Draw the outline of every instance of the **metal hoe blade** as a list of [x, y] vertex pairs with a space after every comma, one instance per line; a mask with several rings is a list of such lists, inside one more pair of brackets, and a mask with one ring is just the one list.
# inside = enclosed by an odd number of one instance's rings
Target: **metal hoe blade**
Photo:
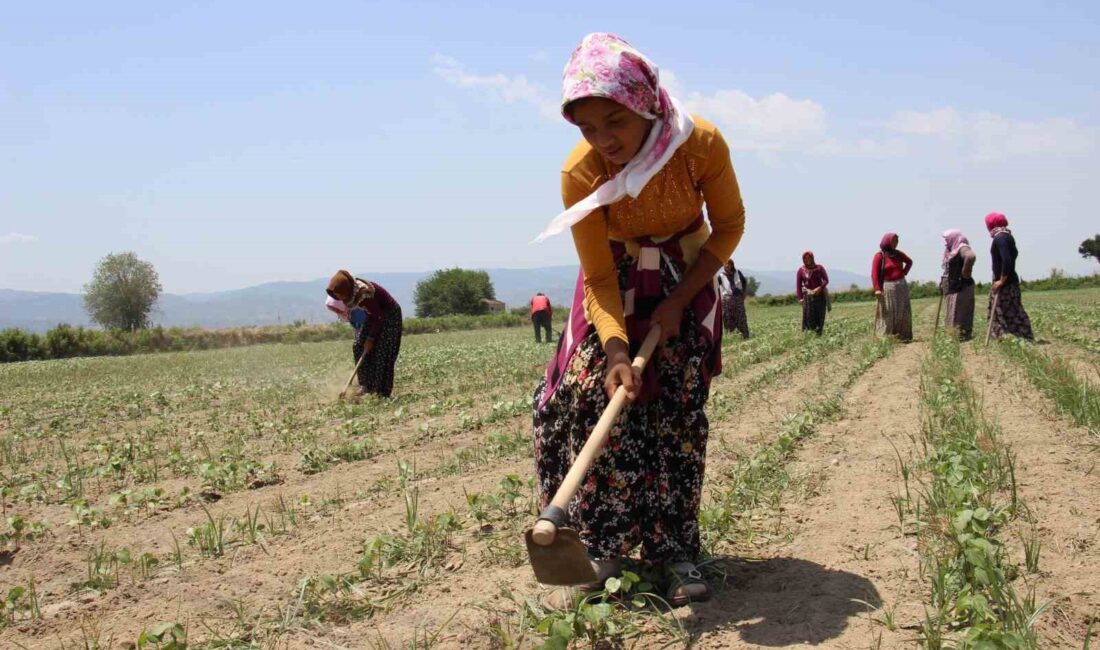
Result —
[[593, 583], [597, 581], [597, 576], [586, 549], [575, 530], [563, 527], [558, 529], [553, 543], [547, 546], [541, 546], [532, 541], [532, 530], [527, 530], [525, 536], [530, 563], [538, 582], [546, 585], [569, 586]]

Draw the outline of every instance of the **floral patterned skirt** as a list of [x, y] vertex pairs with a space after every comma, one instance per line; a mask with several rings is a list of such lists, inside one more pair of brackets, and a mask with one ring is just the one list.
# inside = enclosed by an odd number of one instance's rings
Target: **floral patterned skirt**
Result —
[[[698, 516], [709, 427], [704, 407], [709, 395], [709, 377], [702, 370], [713, 345], [702, 333], [690, 308], [684, 312], [679, 335], [670, 339], [651, 359], [657, 370], [658, 395], [646, 402], [629, 405], [621, 413], [604, 448], [569, 507], [568, 516], [595, 560], [626, 556], [640, 544], [642, 559], [653, 562], [694, 561], [699, 551]], [[609, 401], [603, 387], [607, 366], [607, 359], [594, 328], [579, 344], [553, 394], [543, 403], [546, 380], [541, 381], [535, 392], [534, 432], [535, 458], [542, 505], [548, 504]], [[662, 265], [661, 282], [666, 296], [676, 284], [672, 271]], [[620, 288], [625, 264], [620, 263]]]
[[824, 326], [828, 309], [828, 296], [823, 292], [815, 296], [811, 295], [807, 292], [802, 303], [802, 331], [813, 331], [819, 335], [823, 333]]
[[[364, 391], [386, 397], [390, 397], [393, 389], [395, 367], [400, 348], [403, 329], [402, 313], [399, 306], [395, 306], [383, 318], [383, 324], [372, 351], [359, 367], [357, 376], [360, 385]], [[367, 336], [367, 326], [357, 328], [353, 351], [354, 357], [357, 362], [363, 353]]]
[[[1027, 340], [1033, 340], [1033, 333], [1029, 317], [1022, 304], [1020, 284], [1005, 284], [996, 292], [990, 292], [987, 315], [992, 321], [991, 336], [998, 339], [1006, 333]], [[996, 314], [992, 313], [995, 294], [997, 295], [996, 306]]]
[[747, 320], [747, 315], [744, 295], [734, 295], [728, 294], [722, 298], [722, 318], [725, 331], [729, 332], [738, 331], [744, 339], [750, 338], [750, 332]]

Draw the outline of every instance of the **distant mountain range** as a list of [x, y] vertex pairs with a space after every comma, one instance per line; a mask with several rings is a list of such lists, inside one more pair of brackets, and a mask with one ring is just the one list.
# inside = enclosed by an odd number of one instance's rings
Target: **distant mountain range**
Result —
[[[273, 282], [235, 290], [204, 293], [177, 294], [165, 293], [160, 296], [153, 315], [154, 323], [166, 326], [198, 326], [212, 328], [288, 323], [298, 320], [315, 323], [328, 321], [330, 317], [323, 306], [327, 279], [298, 282]], [[90, 322], [83, 307], [81, 294], [37, 292], [0, 289], [0, 329], [16, 327], [42, 333], [60, 323], [89, 326]], [[577, 275], [577, 266], [555, 266], [529, 269], [488, 269], [498, 297], [510, 307], [526, 304], [535, 292], [541, 291], [549, 296], [555, 304], [570, 304]], [[362, 274], [386, 288], [401, 303], [406, 317], [415, 315], [413, 296], [416, 284], [432, 272]], [[785, 294], [793, 291], [793, 271], [757, 271], [742, 269], [744, 273], [760, 280], [760, 294]], [[841, 270], [830, 270], [831, 285], [839, 289], [853, 285], [868, 286], [868, 277]]]

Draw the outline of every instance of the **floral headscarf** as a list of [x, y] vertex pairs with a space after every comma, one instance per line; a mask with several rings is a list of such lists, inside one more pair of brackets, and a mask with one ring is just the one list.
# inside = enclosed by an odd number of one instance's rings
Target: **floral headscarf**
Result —
[[595, 209], [614, 203], [628, 195], [635, 199], [652, 177], [658, 173], [693, 131], [694, 123], [687, 111], [660, 84], [658, 67], [623, 39], [611, 33], [592, 33], [585, 37], [572, 54], [563, 74], [562, 112], [567, 120], [572, 121], [566, 108], [571, 102], [588, 97], [601, 97], [615, 101], [642, 117], [655, 122], [647, 139], [633, 159], [613, 178], [603, 184], [594, 192], [555, 217], [535, 241], [540, 241], [559, 233], [580, 221]]
[[945, 241], [945, 250], [943, 260], [944, 269], [946, 267], [950, 259], [954, 257], [960, 251], [963, 246], [969, 247], [970, 243], [961, 230], [955, 229], [949, 229], [942, 234]]
[[1005, 215], [997, 212], [991, 212], [985, 216], [985, 224], [991, 237], [995, 237], [999, 234], [1007, 232], [1011, 232], [1008, 227], [1008, 221]]

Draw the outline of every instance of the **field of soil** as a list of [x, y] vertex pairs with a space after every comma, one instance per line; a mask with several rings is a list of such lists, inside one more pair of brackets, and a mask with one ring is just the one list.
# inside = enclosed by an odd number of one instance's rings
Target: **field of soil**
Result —
[[[1026, 647], [1081, 648], [1100, 633], [1100, 290], [1025, 294], [1039, 340], [1035, 345], [933, 338], [934, 300], [914, 303], [916, 341], [907, 344], [872, 339], [870, 304], [836, 305], [821, 338], [800, 333], [794, 308], [752, 308], [752, 339], [724, 336], [724, 372], [714, 380], [708, 412], [711, 428], [701, 524], [712, 601], [671, 610], [643, 584], [624, 597], [597, 597], [566, 612], [549, 612], [528, 564], [521, 534], [535, 519], [530, 397], [552, 351], [523, 328], [413, 336], [403, 342], [394, 399], [341, 402], [336, 396], [352, 365], [350, 342], [269, 345], [214, 351], [0, 365], [0, 478], [4, 523], [0, 546], [0, 646], [7, 648], [361, 648], [689, 647], [704, 648], [815, 647], [846, 648], [953, 647], [968, 635], [1019, 635]], [[988, 457], [972, 484], [980, 486], [949, 509], [936, 491], [966, 472], [968, 427], [977, 430], [971, 452]], [[952, 550], [977, 541], [989, 546], [983, 560]]]

